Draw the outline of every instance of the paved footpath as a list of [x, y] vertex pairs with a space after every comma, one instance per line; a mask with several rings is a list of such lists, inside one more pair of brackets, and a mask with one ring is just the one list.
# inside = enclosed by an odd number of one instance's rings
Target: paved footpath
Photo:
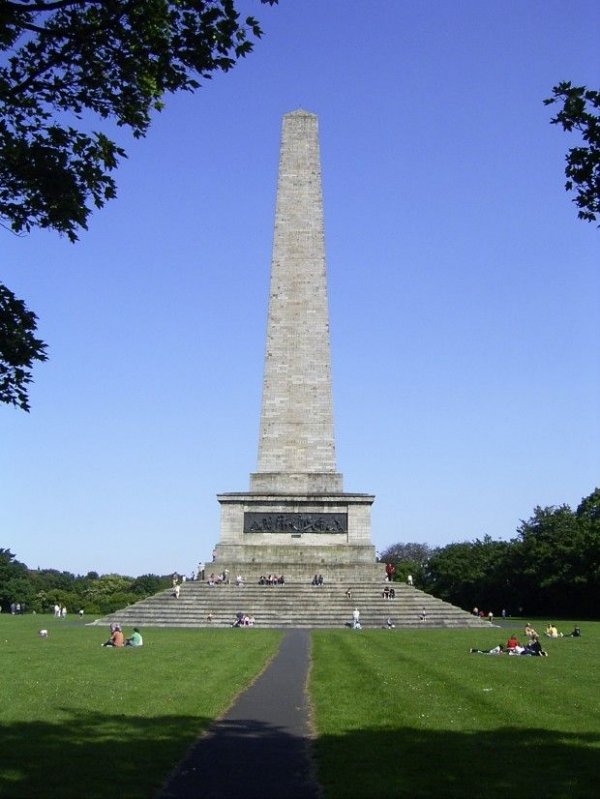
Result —
[[[279, 799], [318, 799], [320, 792], [312, 768], [310, 756], [310, 728], [307, 696], [305, 688], [310, 658], [310, 634], [308, 630], [296, 629], [285, 632], [279, 651], [260, 677], [241, 695], [224, 717], [214, 723], [193, 746], [167, 782], [160, 799], [262, 799], [266, 796], [275, 796]], [[245, 630], [234, 630], [232, 634], [246, 634]]]

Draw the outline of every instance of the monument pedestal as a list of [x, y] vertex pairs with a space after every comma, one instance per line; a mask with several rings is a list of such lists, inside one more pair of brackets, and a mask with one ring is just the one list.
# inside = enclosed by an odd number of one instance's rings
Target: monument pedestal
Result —
[[307, 582], [316, 574], [321, 574], [327, 580], [346, 580], [370, 582], [384, 580], [385, 574], [383, 564], [376, 563], [375, 549], [370, 540], [370, 510], [375, 496], [367, 494], [335, 493], [288, 494], [247, 492], [218, 494], [218, 500], [221, 505], [221, 539], [216, 548], [214, 569], [221, 574], [227, 567], [231, 580], [239, 573], [248, 581], [254, 581], [270, 573], [283, 574], [287, 580]]

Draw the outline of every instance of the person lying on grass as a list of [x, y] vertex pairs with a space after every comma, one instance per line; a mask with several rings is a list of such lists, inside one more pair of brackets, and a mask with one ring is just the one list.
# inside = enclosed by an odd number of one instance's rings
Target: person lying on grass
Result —
[[506, 650], [500, 643], [497, 646], [490, 649], [471, 648], [470, 651], [471, 654], [477, 653], [482, 654], [488, 654], [493, 655], [504, 654]]

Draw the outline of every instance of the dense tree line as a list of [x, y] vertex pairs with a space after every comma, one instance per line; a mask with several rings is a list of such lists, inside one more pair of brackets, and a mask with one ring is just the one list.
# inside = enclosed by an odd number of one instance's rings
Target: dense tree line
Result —
[[498, 614], [503, 609], [512, 614], [588, 617], [598, 616], [600, 591], [600, 488], [596, 490], [583, 500], [574, 512], [568, 505], [535, 508], [533, 516], [518, 527], [516, 537], [508, 541], [494, 540], [490, 537], [433, 548], [420, 544], [396, 544], [381, 554], [381, 561], [396, 563], [395, 579], [404, 581], [410, 572], [416, 586], [469, 611], [475, 607]]
[[82, 608], [86, 614], [98, 615], [113, 612], [168, 587], [171, 583], [171, 576], [148, 574], [134, 578], [115, 574], [100, 575], [92, 571], [83, 576], [53, 569], [30, 569], [23, 563], [19, 562], [9, 549], [0, 548], [0, 605], [3, 612], [9, 611], [11, 604], [17, 603], [28, 612], [51, 612], [56, 604], [66, 607], [69, 613], [79, 612]]

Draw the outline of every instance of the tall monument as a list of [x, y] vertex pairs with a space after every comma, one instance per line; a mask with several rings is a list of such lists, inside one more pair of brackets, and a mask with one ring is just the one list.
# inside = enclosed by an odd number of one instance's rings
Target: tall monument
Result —
[[221, 536], [215, 552], [216, 569], [242, 573], [247, 580], [272, 572], [303, 581], [318, 572], [326, 578], [379, 580], [383, 567], [377, 563], [370, 533], [370, 511], [374, 495], [343, 492], [343, 477], [336, 469], [330, 359], [329, 323], [318, 129], [317, 116], [300, 109], [283, 116], [278, 180], [257, 471], [250, 476], [250, 492], [219, 494], [218, 500], [221, 505]]

